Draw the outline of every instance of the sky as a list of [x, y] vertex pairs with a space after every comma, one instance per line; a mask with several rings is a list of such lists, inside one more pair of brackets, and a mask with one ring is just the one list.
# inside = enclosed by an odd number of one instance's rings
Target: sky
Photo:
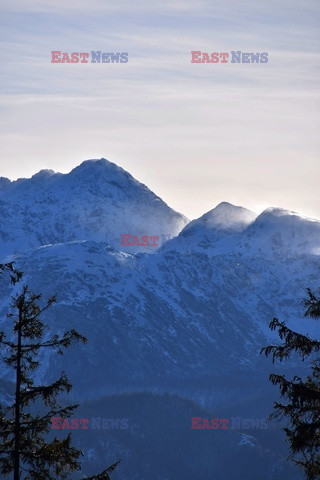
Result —
[[[320, 2], [316, 0], [242, 0], [164, 0], [157, 2], [150, 0], [1, 0], [0, 7], [0, 175], [13, 179], [30, 176], [44, 168], [66, 173], [86, 159], [104, 157], [122, 167], [150, 188], [173, 208], [191, 219], [198, 217], [224, 200], [259, 212], [269, 206], [277, 206], [320, 219], [320, 74]], [[51, 50], [66, 52], [128, 52], [128, 63], [51, 64]], [[191, 63], [191, 50], [206, 52], [268, 52], [268, 64]]]

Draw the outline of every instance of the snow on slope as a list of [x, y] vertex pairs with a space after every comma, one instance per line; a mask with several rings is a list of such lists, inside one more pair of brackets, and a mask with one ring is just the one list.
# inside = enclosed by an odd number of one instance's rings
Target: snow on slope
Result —
[[121, 235], [128, 233], [136, 236], [165, 234], [176, 235], [186, 225], [187, 219], [182, 215], [172, 210], [158, 197], [145, 186], [136, 180], [126, 171], [105, 159], [86, 161], [65, 175], [48, 170], [42, 170], [29, 179], [21, 179], [13, 183], [2, 177], [0, 183], [0, 256], [7, 254], [20, 252], [37, 246], [81, 240], [91, 240], [107, 242], [118, 249], [130, 252], [154, 251], [156, 247], [121, 247]]
[[[302, 255], [296, 258], [268, 259], [231, 254], [209, 255], [200, 252], [184, 253], [173, 251], [134, 255], [119, 252], [102, 242], [87, 241], [41, 247], [13, 258], [26, 274], [25, 281], [35, 290], [50, 295], [56, 293], [59, 301], [46, 316], [55, 332], [75, 328], [88, 337], [89, 345], [67, 352], [64, 358], [76, 393], [83, 397], [95, 387], [100, 394], [106, 393], [110, 385], [137, 385], [144, 382], [155, 387], [175, 379], [199, 378], [236, 369], [255, 370], [262, 362], [267, 369], [268, 365], [259, 355], [260, 348], [269, 343], [270, 335], [268, 324], [274, 316], [300, 324], [303, 317], [302, 301], [307, 285], [314, 289], [319, 286], [320, 256]], [[46, 377], [50, 362], [43, 360], [41, 374]], [[5, 319], [6, 301], [0, 304], [1, 318]], [[56, 358], [55, 368], [63, 367]], [[304, 326], [310, 330], [310, 324], [304, 322]], [[4, 291], [6, 300], [9, 293]]]
[[[319, 325], [304, 319], [302, 301], [307, 285], [314, 290], [319, 287], [320, 258], [319, 235], [320, 223], [280, 209], [268, 209], [259, 216], [241, 207], [236, 207], [225, 202], [186, 226], [179, 235], [153, 254], [121, 252], [119, 233], [146, 234], [168, 233], [177, 234], [186, 222], [185, 218], [169, 209], [159, 198], [121, 169], [104, 160], [85, 162], [67, 175], [57, 174], [49, 170], [41, 171], [30, 179], [21, 179], [15, 182], [0, 178], [0, 254], [7, 254], [25, 274], [24, 280], [33, 289], [47, 296], [57, 294], [58, 302], [42, 318], [52, 331], [58, 334], [73, 327], [88, 338], [88, 345], [69, 348], [62, 357], [42, 351], [39, 358], [41, 367], [35, 379], [42, 383], [53, 381], [63, 369], [74, 386], [72, 392], [75, 402], [111, 393], [143, 389], [180, 392], [202, 404], [220, 405], [220, 412], [228, 408], [232, 415], [239, 405], [248, 411], [248, 417], [253, 416], [252, 407], [262, 419], [261, 403], [269, 411], [275, 398], [265, 387], [272, 365], [258, 354], [261, 348], [270, 342], [269, 322], [275, 315], [297, 329], [314, 337], [319, 336]], [[145, 422], [149, 422], [155, 438], [155, 445], [159, 445], [159, 425], [167, 427], [171, 420], [170, 415], [159, 417], [159, 404], [152, 399], [154, 408], [148, 417], [143, 403], [140, 413]], [[1, 281], [0, 298], [0, 330], [6, 329], [11, 285]], [[0, 397], [5, 401], [12, 374], [2, 362], [0, 366]], [[190, 412], [185, 422], [174, 422], [172, 431], [189, 428]], [[96, 437], [88, 441], [90, 453], [100, 451]], [[168, 410], [174, 420], [181, 407], [169, 402]], [[128, 415], [135, 411], [132, 398], [125, 395]], [[240, 474], [233, 461], [228, 479]], [[150, 437], [138, 426], [146, 444], [138, 443], [150, 447]], [[104, 451], [111, 451], [100, 434]], [[132, 443], [126, 451], [134, 459]], [[282, 478], [293, 478], [289, 471], [287, 477], [282, 470]], [[109, 404], [106, 404], [106, 417], [110, 415]], [[139, 472], [141, 478], [151, 478], [148, 470], [143, 477]], [[165, 445], [164, 456], [171, 452]], [[220, 477], [225, 478], [225, 466]], [[134, 431], [134, 443], [138, 437]]]
[[164, 245], [163, 250], [168, 251], [172, 249], [180, 252], [189, 251], [200, 251], [208, 253], [211, 249], [215, 252], [231, 252], [234, 248], [241, 232], [249, 225], [253, 222], [257, 215], [249, 210], [239, 206], [235, 206], [227, 202], [223, 202], [199, 218], [188, 223], [177, 237], [169, 241]]
[[320, 255], [320, 222], [316, 220], [302, 217], [296, 213], [278, 208], [268, 208], [258, 216], [249, 210], [229, 204], [224, 202], [198, 219], [191, 222], [183, 229], [177, 237], [167, 242], [163, 247], [163, 251], [175, 250], [182, 252], [194, 251], [203, 252], [212, 255], [217, 255], [229, 253], [261, 258], [278, 259], [305, 254]]
[[206, 213], [198, 219], [191, 222], [185, 227], [184, 231], [187, 232], [193, 228], [201, 225], [209, 228], [213, 228], [225, 232], [229, 232], [241, 231], [251, 223], [253, 222], [257, 215], [249, 210], [239, 206], [235, 206], [227, 202], [222, 202], [213, 209]]
[[247, 228], [243, 234], [242, 243], [242, 251], [249, 247], [251, 251], [255, 250], [261, 255], [276, 258], [285, 258], [289, 256], [295, 256], [303, 254], [309, 254], [320, 255], [320, 221], [299, 216], [297, 213], [278, 208], [268, 208], [260, 214], [252, 224]]
[[[78, 393], [94, 378], [105, 392], [104, 379], [107, 375], [111, 383], [123, 384], [151, 379], [157, 385], [166, 379], [199, 377], [236, 368], [254, 368], [260, 358], [259, 352], [271, 336], [267, 326], [274, 316], [296, 322], [303, 316], [302, 300], [306, 287], [318, 288], [320, 256], [316, 254], [319, 247], [319, 223], [279, 209], [269, 209], [258, 216], [248, 210], [224, 203], [187, 225], [179, 235], [154, 254], [119, 252], [120, 233], [157, 233], [161, 227], [165, 233], [178, 232], [187, 220], [173, 211], [157, 197], [123, 170], [105, 160], [85, 162], [66, 175], [43, 170], [30, 179], [9, 184], [3, 180], [0, 198], [1, 214], [6, 221], [1, 223], [2, 252], [11, 253], [34, 246], [38, 247], [11, 257], [26, 274], [25, 279], [34, 289], [48, 295], [57, 294], [59, 302], [49, 315], [55, 331], [76, 328], [89, 338], [89, 346], [67, 354], [73, 382]], [[9, 293], [9, 288], [1, 291], [0, 310], [5, 314]], [[42, 362], [45, 377], [47, 362]], [[312, 328], [304, 322], [304, 329]], [[79, 378], [79, 370], [85, 374]]]

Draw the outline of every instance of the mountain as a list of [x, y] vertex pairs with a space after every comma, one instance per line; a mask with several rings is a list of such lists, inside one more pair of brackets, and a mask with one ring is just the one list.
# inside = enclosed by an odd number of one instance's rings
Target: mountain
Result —
[[163, 251], [175, 250], [180, 252], [193, 251], [203, 252], [210, 255], [231, 254], [261, 258], [277, 259], [295, 257], [305, 254], [320, 255], [320, 221], [303, 217], [294, 212], [278, 208], [268, 208], [258, 216], [249, 210], [223, 202], [200, 218], [187, 224], [178, 236], [169, 241], [162, 247]]
[[[295, 364], [274, 366], [260, 354], [260, 349], [275, 339], [267, 326], [274, 316], [286, 321], [297, 330], [319, 337], [319, 328], [303, 317], [303, 300], [307, 286], [315, 291], [319, 286], [320, 256], [320, 222], [278, 208], [268, 209], [258, 215], [246, 209], [224, 202], [190, 223], [128, 174], [106, 160], [87, 161], [65, 175], [43, 170], [30, 179], [22, 179], [16, 182], [0, 181], [1, 231], [1, 261], [12, 260], [25, 273], [24, 280], [33, 290], [48, 296], [56, 293], [58, 301], [43, 317], [50, 331], [57, 333], [74, 328], [88, 338], [88, 345], [71, 347], [62, 357], [46, 352], [40, 354], [41, 367], [35, 378], [40, 382], [52, 381], [64, 369], [73, 386], [72, 395], [75, 402], [84, 402], [83, 416], [120, 415], [133, 421], [129, 432], [108, 432], [106, 437], [94, 435], [86, 440], [85, 474], [89, 474], [92, 463], [104, 465], [105, 451], [110, 452], [110, 462], [120, 457], [124, 459], [118, 478], [165, 479], [176, 480], [180, 471], [186, 479], [197, 475], [188, 459], [194, 451], [199, 459], [199, 470], [204, 480], [234, 478], [299, 479], [289, 466], [276, 456], [285, 457], [280, 437], [273, 434], [264, 439], [261, 432], [249, 432], [223, 437], [209, 435], [218, 432], [190, 431], [189, 415], [255, 418], [267, 418], [278, 393], [268, 382], [269, 371], [299, 373]], [[177, 235], [151, 254], [140, 247], [124, 250], [118, 241], [121, 233], [144, 234], [170, 233]], [[11, 294], [18, 289], [2, 278], [0, 297], [0, 329], [7, 329]], [[0, 395], [4, 403], [10, 398], [12, 373], [1, 363]], [[263, 461], [265, 476], [261, 477], [261, 451], [256, 445], [262, 445], [268, 453]], [[230, 466], [228, 471], [217, 464], [217, 457]], [[158, 445], [161, 452], [160, 458], [155, 451]], [[168, 441], [167, 435], [173, 436], [175, 442]], [[187, 414], [179, 413], [181, 404]], [[213, 460], [210, 450], [218, 452]], [[181, 462], [182, 469], [177, 470], [177, 461]], [[183, 446], [172, 454], [177, 444]]]
[[[101, 394], [110, 393], [110, 385], [148, 386], [154, 388], [171, 384], [176, 381], [186, 384], [196, 377], [201, 378], [228, 372], [231, 376], [236, 371], [251, 372], [267, 364], [259, 356], [260, 348], [273, 339], [267, 326], [274, 316], [292, 321], [298, 329], [311, 331], [313, 322], [299, 321], [303, 313], [301, 302], [307, 286], [318, 289], [320, 257], [309, 253], [295, 254], [287, 250], [278, 256], [266, 257], [264, 251], [269, 251], [272, 245], [273, 233], [265, 238], [265, 250], [256, 247], [263, 244], [261, 237], [253, 235], [254, 227], [260, 232], [261, 216], [242, 231], [237, 228], [231, 235], [242, 235], [235, 243], [234, 251], [228, 253], [210, 244], [206, 250], [183, 252], [165, 246], [153, 254], [130, 254], [118, 251], [104, 242], [80, 241], [40, 247], [11, 258], [26, 275], [25, 280], [33, 290], [57, 295], [59, 302], [47, 315], [51, 329], [76, 328], [89, 338], [89, 346], [67, 352], [68, 370], [78, 396], [84, 398], [96, 388]], [[42, 362], [42, 376], [46, 376], [51, 369], [48, 359]], [[56, 359], [55, 366], [62, 368], [65, 359]], [[3, 303], [3, 315], [8, 305]], [[202, 239], [198, 231], [195, 238]], [[311, 222], [312, 227], [317, 228], [316, 223]]]
[[239, 206], [235, 206], [227, 202], [222, 202], [213, 209], [206, 213], [198, 219], [192, 221], [185, 226], [178, 236], [169, 241], [162, 247], [165, 252], [171, 249], [181, 252], [188, 251], [197, 251], [207, 253], [212, 250], [221, 252], [232, 252], [241, 234], [255, 219], [257, 215], [249, 210]]
[[[120, 232], [138, 231], [149, 222], [154, 222], [157, 214], [163, 223], [168, 220], [170, 227], [161, 227], [165, 232], [187, 220], [174, 212], [151, 192], [123, 170], [105, 160], [85, 162], [64, 176], [49, 170], [41, 171], [30, 179], [16, 182], [2, 194], [1, 201], [6, 201], [7, 210], [2, 208], [2, 214], [7, 220], [0, 226], [15, 235], [15, 241], [2, 235], [3, 245], [13, 253], [18, 244], [21, 249], [38, 242], [44, 245], [9, 256], [25, 274], [25, 280], [34, 290], [57, 295], [60, 302], [47, 314], [52, 327], [80, 329], [89, 338], [89, 346], [84, 348], [81, 356], [71, 350], [69, 371], [78, 395], [86, 397], [88, 377], [97, 380], [101, 394], [110, 392], [109, 385], [165, 385], [177, 379], [183, 383], [196, 376], [205, 377], [215, 372], [254, 369], [261, 363], [259, 349], [270, 340], [269, 321], [275, 316], [290, 320], [298, 329], [315, 333], [310, 322], [298, 322], [302, 312], [301, 301], [308, 286], [314, 289], [318, 287], [320, 236], [320, 222], [280, 209], [267, 209], [258, 216], [249, 210], [224, 202], [184, 227], [178, 235], [153, 253], [129, 253], [115, 247], [109, 239], [119, 240]], [[2, 313], [8, 307], [9, 287], [3, 292]], [[46, 376], [51, 367], [47, 358], [42, 367], [42, 375]], [[110, 379], [108, 387], [104, 388], [103, 375]], [[83, 378], [76, 377], [79, 370], [87, 373]], [[127, 227], [136, 218], [139, 223], [135, 226]], [[151, 219], [144, 214], [153, 211]]]
[[241, 246], [243, 253], [249, 246], [251, 250], [257, 250], [259, 254], [269, 258], [281, 258], [296, 257], [303, 254], [320, 255], [320, 222], [317, 220], [303, 217], [294, 212], [278, 208], [268, 208], [258, 216], [254, 222], [248, 227], [244, 233]]
[[184, 216], [174, 211], [144, 185], [137, 181], [126, 171], [105, 159], [86, 161], [65, 175], [48, 170], [42, 170], [29, 179], [22, 179], [12, 182], [4, 178], [0, 178], [0, 258], [7, 254], [21, 252], [38, 246], [82, 240], [90, 240], [107, 242], [118, 249], [132, 253], [155, 250], [155, 246], [122, 246], [122, 234], [129, 234], [141, 238], [142, 235], [154, 236], [169, 235], [174, 236], [189, 222]]

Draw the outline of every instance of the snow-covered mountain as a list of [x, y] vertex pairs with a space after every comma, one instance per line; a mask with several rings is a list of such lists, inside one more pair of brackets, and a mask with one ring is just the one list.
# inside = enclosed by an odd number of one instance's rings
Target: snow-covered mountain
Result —
[[231, 254], [237, 245], [242, 232], [254, 221], [257, 215], [249, 210], [242, 207], [235, 206], [227, 202], [222, 202], [213, 209], [206, 213], [198, 219], [192, 221], [186, 225], [179, 235], [166, 243], [163, 247], [164, 251], [174, 250], [181, 252], [192, 252], [196, 251], [200, 252], [218, 254], [230, 252]]
[[268, 208], [258, 216], [249, 210], [223, 202], [200, 218], [191, 222], [182, 230], [178, 236], [169, 241], [162, 247], [163, 251], [175, 250], [181, 252], [194, 251], [206, 253], [210, 255], [231, 254], [261, 258], [277, 259], [295, 257], [304, 254], [320, 255], [320, 221], [303, 217], [294, 212], [278, 208]]
[[82, 240], [90, 240], [106, 242], [118, 249], [131, 252], [154, 251], [156, 247], [148, 246], [122, 246], [122, 233], [140, 237], [144, 235], [152, 236], [175, 235], [189, 222], [184, 216], [174, 211], [144, 185], [137, 181], [126, 171], [105, 159], [86, 161], [65, 175], [48, 170], [42, 170], [29, 179], [20, 179], [14, 182], [0, 177], [0, 256], [9, 253], [16, 253], [39, 246]]
[[[269, 322], [275, 316], [291, 321], [301, 330], [314, 332], [311, 322], [304, 322], [301, 327], [297, 319], [303, 315], [302, 301], [306, 287], [318, 288], [320, 257], [314, 253], [319, 245], [319, 222], [305, 219], [286, 211], [268, 210], [257, 216], [248, 210], [223, 203], [185, 227], [179, 235], [153, 254], [129, 254], [116, 249], [105, 242], [85, 240], [46, 245], [6, 258], [16, 261], [20, 269], [25, 272], [25, 280], [36, 291], [57, 295], [60, 302], [47, 314], [55, 329], [76, 328], [89, 338], [89, 346], [84, 347], [82, 354], [71, 354], [69, 371], [78, 394], [85, 396], [88, 377], [99, 383], [99, 392], [109, 391], [110, 383], [118, 385], [129, 383], [136, 385], [144, 382], [155, 387], [161, 383], [210, 375], [214, 372], [255, 369], [260, 362], [259, 350], [270, 339]], [[43, 362], [43, 376], [51, 368], [49, 362]], [[110, 381], [106, 390], [103, 381], [106, 375]], [[78, 378], [78, 370], [87, 373]]]
[[244, 253], [248, 246], [252, 251], [257, 250], [258, 254], [270, 258], [289, 258], [296, 257], [303, 254], [320, 255], [320, 222], [317, 220], [303, 217], [294, 212], [289, 211], [278, 208], [268, 208], [258, 216], [254, 222], [248, 227], [244, 233], [241, 246]]
[[[0, 181], [1, 240], [0, 261], [13, 260], [24, 273], [24, 280], [34, 290], [48, 295], [57, 294], [58, 302], [45, 315], [48, 326], [56, 333], [75, 328], [88, 338], [88, 345], [70, 348], [61, 359], [42, 353], [39, 380], [55, 379], [57, 371], [65, 370], [74, 386], [73, 391], [76, 399], [99, 399], [102, 395], [145, 390], [183, 395], [199, 405], [224, 414], [226, 409], [233, 414], [240, 405], [244, 415], [249, 418], [267, 416], [278, 393], [267, 386], [271, 364], [258, 353], [272, 338], [267, 325], [274, 316], [287, 321], [297, 329], [319, 336], [319, 327], [303, 318], [302, 300], [307, 287], [319, 289], [320, 255], [320, 222], [278, 208], [268, 209], [259, 215], [242, 208], [223, 202], [198, 219], [187, 224], [186, 218], [170, 209], [164, 202], [118, 167], [105, 160], [85, 162], [65, 176], [44, 170], [28, 180]], [[165, 233], [177, 235], [151, 254], [138, 247], [123, 248], [119, 245], [122, 232], [136, 235]], [[6, 327], [6, 319], [12, 287], [2, 279], [0, 302], [0, 330]], [[10, 372], [2, 364], [0, 374], [4, 382], [10, 382]], [[150, 472], [138, 477], [151, 479]], [[295, 478], [286, 472], [281, 478]], [[172, 473], [163, 478], [176, 478]], [[271, 480], [280, 478], [270, 473]]]

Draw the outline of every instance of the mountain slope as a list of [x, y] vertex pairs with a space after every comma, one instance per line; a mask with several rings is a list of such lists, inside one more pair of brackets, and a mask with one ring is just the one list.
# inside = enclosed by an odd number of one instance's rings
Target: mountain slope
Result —
[[[189, 254], [171, 251], [140, 255], [121, 253], [104, 243], [88, 241], [42, 247], [13, 258], [20, 269], [26, 273], [25, 280], [31, 288], [47, 295], [57, 294], [59, 302], [45, 315], [53, 331], [75, 328], [89, 338], [88, 346], [71, 349], [61, 360], [55, 359], [55, 369], [64, 368], [65, 363], [78, 397], [85, 397], [92, 392], [107, 393], [112, 385], [151, 386], [162, 389], [176, 379], [187, 382], [192, 379], [239, 370], [246, 372], [269, 366], [260, 358], [259, 351], [271, 338], [268, 323], [274, 316], [300, 324], [303, 313], [301, 302], [307, 286], [318, 288], [320, 256], [305, 255], [279, 260], [226, 254], [213, 256], [197, 252]], [[0, 329], [5, 326], [5, 314], [8, 308], [9, 287], [2, 291], [3, 299], [0, 306], [1, 321]], [[49, 359], [43, 357], [41, 375], [46, 379], [52, 369]], [[310, 331], [310, 324], [304, 322], [302, 327]]]

